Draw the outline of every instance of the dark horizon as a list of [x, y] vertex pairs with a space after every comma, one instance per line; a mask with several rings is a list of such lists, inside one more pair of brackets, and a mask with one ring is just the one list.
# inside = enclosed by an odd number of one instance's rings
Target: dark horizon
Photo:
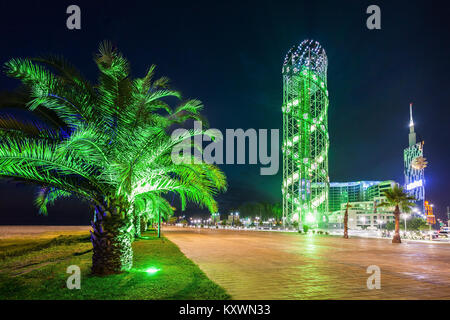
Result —
[[[82, 13], [82, 30], [66, 29], [66, 9], [72, 2], [30, 1], [25, 5], [18, 2], [1, 3], [2, 47], [1, 64], [14, 57], [31, 57], [50, 53], [63, 55], [76, 66], [93, 82], [96, 78], [96, 67], [91, 57], [103, 39], [111, 40], [129, 60], [134, 77], [142, 76], [151, 64], [157, 64], [157, 74], [168, 76], [175, 88], [181, 90], [185, 98], [199, 98], [205, 105], [204, 113], [212, 127], [223, 131], [227, 128], [282, 129], [282, 87], [281, 66], [288, 49], [306, 39], [318, 40], [325, 49], [328, 57], [328, 87], [330, 101], [328, 119], [330, 139], [329, 170], [331, 182], [370, 180], [394, 180], [403, 184], [403, 149], [408, 146], [409, 102], [413, 103], [414, 123], [419, 140], [425, 140], [424, 152], [429, 164], [425, 171], [427, 199], [434, 204], [438, 218], [447, 220], [446, 209], [450, 204], [446, 182], [450, 180], [447, 164], [450, 156], [449, 133], [445, 126], [450, 118], [450, 112], [445, 103], [449, 101], [450, 45], [446, 36], [450, 26], [447, 16], [448, 6], [444, 1], [432, 2], [378, 1], [382, 14], [381, 30], [367, 30], [366, 25], [368, 1], [329, 1], [296, 3], [263, 1], [243, 3], [236, 2], [214, 3], [206, 2], [167, 4], [132, 1], [120, 6], [110, 1], [77, 1]], [[0, 224], [51, 224], [72, 225], [89, 223], [91, 216], [87, 206], [75, 199], [60, 201], [50, 208], [48, 217], [39, 216], [33, 205], [34, 187], [0, 182]], [[220, 213], [247, 201], [281, 201], [282, 162], [275, 176], [259, 176], [260, 165], [221, 165], [228, 178], [229, 191], [219, 197]], [[0, 91], [12, 90], [21, 83], [0, 74]], [[190, 209], [187, 214], [200, 210]]]

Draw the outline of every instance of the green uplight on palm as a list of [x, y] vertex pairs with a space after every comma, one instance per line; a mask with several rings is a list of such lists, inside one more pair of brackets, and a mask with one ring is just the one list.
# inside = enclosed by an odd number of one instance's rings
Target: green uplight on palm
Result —
[[[175, 138], [171, 133], [172, 125], [180, 125], [190, 119], [201, 119], [202, 103], [194, 98], [181, 102], [173, 109], [163, 99], [168, 98], [181, 99], [181, 93], [170, 88], [167, 77], [155, 79], [155, 66], [150, 67], [143, 78], [132, 79], [128, 60], [108, 41], [101, 43], [95, 58], [99, 73], [98, 83], [93, 85], [78, 72], [64, 59], [54, 56], [34, 59], [11, 59], [3, 65], [7, 75], [22, 81], [30, 94], [25, 95], [12, 93], [18, 104], [32, 112], [37, 108], [48, 110], [52, 116], [45, 117], [37, 116], [40, 122], [21, 121], [19, 115], [0, 114], [0, 179], [13, 179], [42, 186], [35, 201], [40, 213], [47, 214], [47, 206], [54, 203], [57, 199], [77, 196], [95, 205], [92, 242], [94, 249], [92, 270], [94, 274], [110, 274], [131, 270], [133, 263], [131, 242], [128, 236], [140, 237], [141, 221], [167, 220], [173, 213], [174, 209], [165, 197], [170, 192], [180, 197], [180, 209], [184, 210], [188, 201], [203, 206], [216, 213], [219, 207], [215, 198], [216, 192], [227, 190], [226, 177], [217, 166], [204, 162], [198, 163], [190, 153], [178, 153], [180, 162], [174, 162], [172, 157], [175, 146], [203, 132], [203, 130], [186, 131]], [[103, 246], [104, 239], [108, 239], [108, 246]]]

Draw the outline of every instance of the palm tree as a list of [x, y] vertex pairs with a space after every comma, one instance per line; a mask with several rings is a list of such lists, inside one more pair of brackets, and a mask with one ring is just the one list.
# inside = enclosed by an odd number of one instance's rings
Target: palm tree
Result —
[[226, 189], [226, 178], [218, 168], [209, 164], [189, 162], [174, 163], [171, 158], [173, 146], [200, 132], [192, 131], [173, 140], [169, 135], [171, 126], [189, 119], [201, 119], [200, 112], [203, 106], [199, 100], [186, 100], [174, 110], [162, 99], [169, 97], [181, 98], [180, 93], [169, 88], [167, 78], [153, 79], [155, 66], [151, 67], [144, 78], [131, 79], [128, 61], [108, 42], [103, 42], [95, 59], [99, 72], [98, 82], [95, 86], [82, 77], [79, 72], [62, 58], [52, 57], [33, 59], [12, 59], [5, 64], [7, 76], [21, 80], [31, 94], [27, 104], [28, 109], [33, 112], [33, 120], [24, 121], [12, 115], [6, 115], [0, 121], [0, 177], [36, 184], [42, 187], [35, 201], [41, 212], [45, 214], [48, 205], [63, 197], [76, 196], [89, 202], [93, 211], [91, 239], [93, 246], [92, 272], [96, 274], [108, 274], [129, 270], [132, 266], [133, 257], [131, 244], [135, 202], [137, 198], [150, 201], [160, 198], [169, 191], [180, 195], [183, 210], [187, 200], [206, 207], [212, 212], [217, 212], [217, 204], [213, 196]]
[[387, 200], [378, 205], [380, 206], [389, 207], [395, 207], [394, 213], [395, 219], [395, 233], [393, 238], [392, 243], [401, 243], [399, 223], [400, 219], [400, 212], [408, 213], [416, 205], [412, 201], [416, 200], [415, 197], [409, 195], [401, 188], [397, 185], [394, 185], [392, 188], [385, 191], [384, 194]]
[[158, 237], [162, 236], [161, 235], [161, 228], [160, 224], [162, 217], [167, 221], [169, 217], [173, 214], [175, 208], [171, 206], [169, 202], [163, 197], [150, 194], [150, 197], [144, 197], [138, 196], [135, 201], [135, 211], [138, 219], [143, 226], [141, 225], [139, 229], [136, 226], [136, 236], [140, 237], [142, 231], [147, 230], [147, 221], [157, 221], [158, 225]]
[[347, 200], [346, 211], [345, 209], [344, 220], [344, 236], [342, 236], [346, 239], [348, 239], [348, 210], [351, 206]]
[[271, 208], [273, 216], [274, 216], [277, 222], [282, 221], [282, 203], [280, 202], [276, 202], [278, 203], [274, 203]]

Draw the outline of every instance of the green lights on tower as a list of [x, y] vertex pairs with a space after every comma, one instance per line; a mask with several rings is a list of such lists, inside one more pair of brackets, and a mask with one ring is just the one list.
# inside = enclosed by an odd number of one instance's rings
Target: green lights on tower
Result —
[[415, 198], [420, 210], [425, 211], [425, 181], [424, 170], [427, 166], [428, 162], [424, 156], [423, 150], [424, 142], [417, 142], [412, 113], [412, 102], [410, 105], [410, 120], [409, 127], [410, 131], [408, 136], [409, 146], [404, 151], [404, 165], [405, 183], [405, 187], [409, 195], [413, 196]]
[[282, 147], [283, 155], [283, 182], [282, 186], [283, 200], [283, 218], [286, 223], [298, 222], [300, 227], [303, 224], [313, 224], [317, 221], [321, 221], [320, 216], [328, 212], [328, 191], [329, 187], [328, 164], [328, 154], [329, 142], [327, 113], [328, 109], [327, 72], [327, 59], [325, 51], [318, 42], [311, 40], [305, 40], [301, 44], [290, 49], [285, 58], [282, 71], [283, 77], [283, 143]]

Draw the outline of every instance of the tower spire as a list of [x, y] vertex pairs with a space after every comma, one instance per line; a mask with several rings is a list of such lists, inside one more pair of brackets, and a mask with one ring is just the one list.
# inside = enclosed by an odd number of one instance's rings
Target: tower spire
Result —
[[414, 125], [412, 113], [412, 103], [410, 103], [410, 121], [409, 126], [410, 128], [410, 132], [408, 136], [409, 140], [409, 146], [412, 146], [416, 144], [416, 134], [414, 130]]

